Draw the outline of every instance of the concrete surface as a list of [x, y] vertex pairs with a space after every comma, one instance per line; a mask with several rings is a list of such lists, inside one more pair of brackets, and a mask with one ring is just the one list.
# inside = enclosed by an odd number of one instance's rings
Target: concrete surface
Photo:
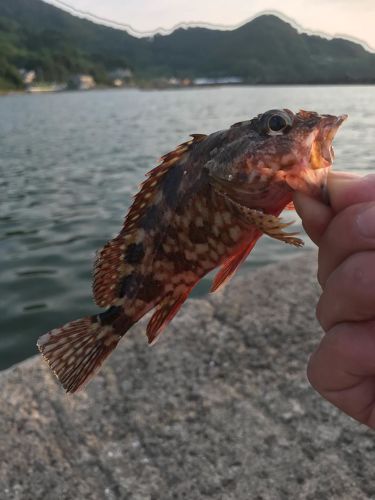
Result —
[[132, 500], [207, 499], [352, 499], [375, 498], [374, 475], [375, 438], [373, 433], [340, 413], [314, 393], [307, 383], [305, 373], [306, 362], [321, 334], [314, 317], [314, 307], [318, 294], [315, 278], [315, 254], [306, 253], [286, 263], [268, 266], [236, 279], [221, 293], [206, 300], [189, 301], [153, 349], [147, 347], [143, 324], [135, 327], [116, 351], [98, 377], [78, 396], [65, 396], [40, 358], [36, 357], [0, 374], [0, 455], [0, 499], [84, 499], [97, 500], [128, 499]]

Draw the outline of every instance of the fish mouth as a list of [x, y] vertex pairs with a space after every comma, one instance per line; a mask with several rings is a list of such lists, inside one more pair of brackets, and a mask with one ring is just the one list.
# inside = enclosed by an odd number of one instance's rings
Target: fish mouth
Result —
[[318, 130], [314, 131], [313, 135], [315, 136], [312, 143], [309, 162], [312, 169], [318, 169], [331, 167], [335, 156], [333, 146], [332, 144], [338, 130], [342, 124], [348, 117], [348, 115], [344, 114], [337, 117], [324, 114], [318, 126]]

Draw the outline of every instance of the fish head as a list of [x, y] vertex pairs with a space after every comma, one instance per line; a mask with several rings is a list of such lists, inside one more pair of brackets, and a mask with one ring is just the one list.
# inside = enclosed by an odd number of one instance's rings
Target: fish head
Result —
[[247, 122], [238, 123], [231, 127], [233, 139], [229, 146], [232, 150], [228, 160], [217, 158], [209, 164], [210, 175], [214, 182], [239, 202], [248, 205], [254, 205], [254, 200], [259, 207], [267, 197], [276, 197], [295, 190], [324, 199], [327, 174], [333, 162], [334, 154], [332, 143], [338, 129], [348, 115], [337, 116], [320, 114], [303, 110], [296, 113], [286, 109], [268, 111]]
[[347, 118], [347, 115], [336, 116], [327, 114], [321, 114], [302, 110], [293, 116], [293, 123], [290, 130], [287, 134], [292, 143], [291, 148], [290, 163], [281, 157], [281, 169], [285, 176], [285, 180], [288, 186], [294, 190], [304, 192], [307, 194], [325, 199], [326, 195], [326, 183], [329, 170], [332, 166], [335, 156], [333, 145], [333, 141], [339, 128]]

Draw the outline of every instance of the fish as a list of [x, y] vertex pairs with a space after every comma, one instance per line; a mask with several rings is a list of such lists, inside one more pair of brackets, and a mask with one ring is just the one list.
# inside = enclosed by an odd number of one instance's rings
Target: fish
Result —
[[294, 191], [300, 191], [324, 200], [327, 175], [334, 158], [332, 143], [338, 129], [348, 115], [335, 116], [302, 110], [296, 113], [286, 109], [268, 111], [248, 120], [236, 123], [227, 129], [209, 134], [192, 134], [190, 139], [162, 157], [158, 166], [148, 173], [133, 201], [118, 235], [108, 242], [99, 253], [94, 266], [93, 293], [96, 304], [105, 311], [72, 321], [41, 336], [36, 345], [67, 393], [73, 393], [85, 386], [94, 376], [128, 330], [146, 314], [152, 311], [146, 330], [149, 344], [154, 344], [162, 331], [178, 312], [193, 288], [206, 274], [218, 267], [211, 291], [216, 291], [227, 283], [247, 257], [261, 236], [265, 235], [296, 247], [302, 246], [303, 242], [295, 232], [286, 232], [291, 222], [284, 222], [279, 216], [284, 209], [293, 209], [292, 200]]

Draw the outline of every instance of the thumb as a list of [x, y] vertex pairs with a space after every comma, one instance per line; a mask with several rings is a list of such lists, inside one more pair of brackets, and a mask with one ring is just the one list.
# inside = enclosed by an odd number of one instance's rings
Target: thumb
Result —
[[328, 176], [327, 188], [331, 207], [335, 213], [339, 212], [351, 205], [366, 202], [375, 201], [375, 174], [371, 174], [363, 177], [351, 173], [337, 172], [330, 172]]

